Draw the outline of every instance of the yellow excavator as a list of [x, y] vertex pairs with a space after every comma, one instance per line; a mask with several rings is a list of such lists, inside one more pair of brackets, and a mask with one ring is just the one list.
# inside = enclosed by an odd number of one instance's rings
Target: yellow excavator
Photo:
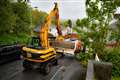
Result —
[[55, 17], [56, 19], [57, 30], [59, 35], [59, 38], [57, 39], [61, 40], [64, 39], [60, 36], [62, 36], [62, 34], [60, 26], [59, 16], [59, 12], [57, 3], [55, 3], [55, 7], [53, 9], [49, 14], [46, 19], [44, 24], [40, 27], [39, 34], [37, 37], [32, 37], [29, 45], [25, 47], [22, 48], [22, 52], [24, 60], [23, 62], [23, 66], [25, 70], [28, 70], [33, 68], [37, 66], [37, 67], [42, 73], [47, 74], [50, 72], [51, 67], [52, 66], [50, 65], [57, 64], [56, 52], [54, 48], [50, 46], [50, 44], [48, 38], [48, 34], [51, 22], [51, 17]]

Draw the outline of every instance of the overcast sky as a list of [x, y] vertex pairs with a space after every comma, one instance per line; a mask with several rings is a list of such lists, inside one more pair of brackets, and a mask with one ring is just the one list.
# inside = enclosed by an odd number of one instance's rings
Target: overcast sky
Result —
[[38, 7], [38, 9], [44, 11], [48, 13], [52, 10], [54, 6], [54, 2], [58, 2], [58, 4], [60, 16], [61, 19], [69, 19], [76, 20], [77, 18], [81, 18], [79, 19], [86, 17], [85, 6], [85, 1], [87, 0], [30, 0], [30, 3], [32, 7]]

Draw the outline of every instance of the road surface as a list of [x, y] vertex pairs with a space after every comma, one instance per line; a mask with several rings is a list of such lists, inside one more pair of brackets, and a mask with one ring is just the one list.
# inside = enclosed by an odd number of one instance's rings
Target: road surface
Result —
[[[81, 66], [80, 62], [76, 61], [73, 57], [65, 56], [67, 57], [61, 58], [59, 59], [58, 64], [57, 66], [53, 66], [51, 71], [50, 74], [45, 76], [46, 75], [43, 75], [36, 69], [29, 71], [24, 71], [22, 65], [22, 60], [20, 60], [12, 62], [6, 64], [0, 65], [0, 80], [85, 80], [83, 76], [85, 75], [85, 69]], [[61, 67], [65, 68], [62, 71], [61, 69], [60, 71]]]

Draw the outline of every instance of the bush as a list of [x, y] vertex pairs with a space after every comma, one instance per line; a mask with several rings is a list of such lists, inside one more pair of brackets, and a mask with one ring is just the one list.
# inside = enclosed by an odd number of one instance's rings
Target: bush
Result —
[[92, 59], [93, 58], [93, 54], [91, 53], [84, 53], [80, 52], [76, 57], [78, 61], [79, 60], [84, 66], [87, 66], [88, 59]]
[[[112, 71], [112, 76], [115, 77], [119, 77], [120, 75], [120, 47], [118, 48], [106, 48], [103, 54], [101, 54], [100, 59], [103, 61], [108, 62], [112, 62], [113, 66]], [[77, 60], [78, 60], [85, 66], [87, 66], [88, 59], [93, 59], [93, 54], [91, 53], [82, 53], [82, 52], [76, 56]], [[116, 79], [115, 78], [115, 80], [116, 80]]]
[[27, 43], [29, 36], [26, 34], [22, 34], [22, 33], [18, 35], [14, 34], [6, 34], [0, 35], [1, 36], [0, 39], [0, 44], [11, 44], [15, 42], [18, 42], [24, 44], [22, 43]]
[[119, 78], [120, 74], [120, 49], [118, 48], [112, 48], [114, 49], [109, 48], [111, 49], [106, 49], [104, 54], [102, 54], [101, 59], [106, 62], [112, 62], [113, 64], [112, 75], [114, 76], [118, 76]]
[[120, 77], [112, 77], [112, 80], [120, 80]]

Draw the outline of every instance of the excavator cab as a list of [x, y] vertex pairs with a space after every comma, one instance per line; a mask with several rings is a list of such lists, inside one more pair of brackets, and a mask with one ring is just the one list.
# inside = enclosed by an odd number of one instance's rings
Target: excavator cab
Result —
[[42, 48], [40, 42], [40, 38], [38, 37], [33, 37], [28, 41], [28, 45], [27, 45], [29, 48], [40, 49]]

